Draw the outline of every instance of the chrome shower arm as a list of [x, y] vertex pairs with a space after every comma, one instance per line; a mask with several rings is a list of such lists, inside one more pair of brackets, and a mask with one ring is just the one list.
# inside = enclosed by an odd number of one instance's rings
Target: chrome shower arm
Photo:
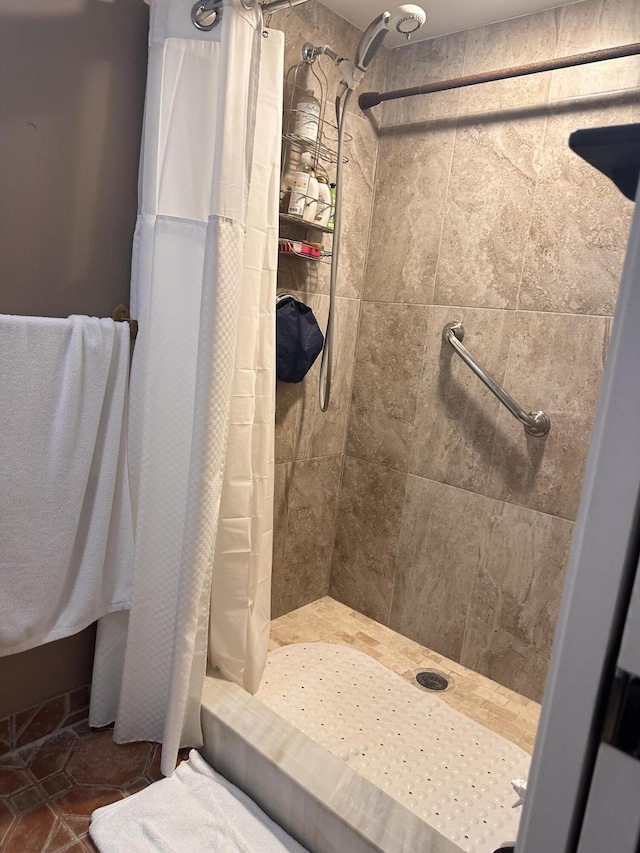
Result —
[[315, 46], [310, 43], [304, 43], [302, 50], [303, 61], [310, 63], [313, 63], [318, 56], [325, 55], [338, 65], [340, 63], [345, 59], [334, 50], [331, 46], [327, 44], [319, 46]]
[[311, 64], [321, 55], [326, 55], [333, 61], [338, 68], [342, 76], [342, 82], [346, 88], [352, 90], [356, 88], [364, 72], [360, 69], [351, 61], [343, 57], [328, 44], [319, 46], [315, 46], [310, 43], [305, 43], [302, 50], [302, 56], [304, 61]]

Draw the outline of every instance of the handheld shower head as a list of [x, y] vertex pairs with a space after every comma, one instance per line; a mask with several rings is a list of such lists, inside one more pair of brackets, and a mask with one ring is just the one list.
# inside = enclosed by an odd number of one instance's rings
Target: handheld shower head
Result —
[[426, 13], [421, 7], [411, 4], [403, 4], [391, 16], [388, 27], [404, 35], [409, 39], [412, 33], [421, 28], [426, 23]]
[[388, 32], [395, 31], [404, 35], [409, 39], [411, 34], [423, 26], [426, 21], [426, 14], [421, 7], [411, 4], [403, 4], [393, 13], [386, 11], [373, 20], [365, 31], [356, 50], [355, 65], [360, 71], [364, 72], [382, 44]]
[[409, 39], [412, 33], [421, 28], [426, 23], [426, 14], [421, 7], [411, 4], [405, 4], [398, 7], [394, 13], [384, 12], [371, 22], [363, 34], [358, 45], [354, 62], [342, 57], [328, 45], [316, 47], [308, 43], [304, 45], [302, 54], [304, 62], [313, 63], [320, 54], [328, 55], [340, 69], [343, 77], [342, 90], [356, 88], [360, 80], [389, 32], [394, 30]]

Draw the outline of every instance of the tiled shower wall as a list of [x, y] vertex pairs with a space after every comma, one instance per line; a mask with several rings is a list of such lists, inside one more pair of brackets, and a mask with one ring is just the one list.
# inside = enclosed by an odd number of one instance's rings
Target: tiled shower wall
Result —
[[[328, 593], [337, 505], [350, 397], [360, 300], [363, 287], [369, 235], [378, 139], [376, 128], [360, 111], [354, 99], [348, 119], [348, 132], [353, 138], [347, 146], [343, 197], [344, 222], [336, 316], [335, 369], [330, 410], [322, 415], [318, 405], [319, 359], [301, 384], [277, 383], [274, 555], [272, 586], [272, 614], [274, 618]], [[361, 34], [357, 29], [319, 3], [312, 0], [308, 4], [273, 16], [272, 26], [285, 32], [285, 71], [300, 61], [302, 45], [308, 41], [318, 45], [329, 44], [345, 56], [353, 56]], [[313, 309], [324, 331], [328, 311], [329, 265], [281, 256], [278, 274], [278, 289], [292, 292]], [[297, 78], [302, 87], [292, 95], [291, 75], [285, 88], [285, 110], [307, 86], [319, 94], [319, 84], [312, 74], [304, 73]], [[333, 116], [333, 99], [339, 80], [335, 67], [324, 57], [320, 62], [328, 77], [327, 119]], [[383, 88], [387, 50], [383, 51], [371, 67], [370, 82]], [[287, 223], [281, 225], [281, 236], [304, 237]], [[310, 239], [318, 240], [318, 232], [311, 232]]]
[[[633, 204], [567, 148], [573, 129], [634, 122], [640, 118], [640, 60], [636, 57], [384, 104], [379, 145], [373, 216], [362, 301], [330, 586], [331, 596], [425, 645], [536, 700], [542, 694]], [[640, 4], [635, 0], [585, 0], [580, 3], [395, 49], [389, 53], [388, 90], [640, 40]], [[544, 439], [530, 437], [441, 339], [443, 327], [449, 321], [463, 321], [468, 349], [528, 409], [544, 409], [552, 419], [551, 433]], [[325, 487], [318, 474], [330, 470], [336, 488], [338, 441], [329, 461], [305, 461], [311, 505]], [[348, 320], [339, 361], [351, 359], [353, 320]], [[342, 284], [344, 309], [359, 292]], [[289, 572], [304, 566], [304, 546], [297, 566], [287, 563]]]

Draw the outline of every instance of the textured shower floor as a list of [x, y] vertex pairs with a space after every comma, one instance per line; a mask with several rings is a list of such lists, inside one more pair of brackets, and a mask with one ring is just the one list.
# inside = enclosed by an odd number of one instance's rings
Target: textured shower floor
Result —
[[457, 844], [466, 853], [492, 853], [502, 843], [515, 840], [521, 811], [511, 808], [516, 799], [509, 781], [527, 776], [531, 757], [518, 747], [454, 709], [432, 694], [418, 689], [363, 652], [341, 645], [315, 643], [290, 645], [270, 653], [262, 683], [256, 697], [289, 722], [337, 756]]
[[439, 696], [445, 703], [530, 753], [532, 752], [540, 711], [539, 704], [405, 637], [327, 596], [272, 621], [270, 650], [294, 643], [322, 642], [342, 644], [365, 652], [411, 683], [414, 671], [419, 668], [433, 668], [446, 673], [453, 680], [450, 689]]

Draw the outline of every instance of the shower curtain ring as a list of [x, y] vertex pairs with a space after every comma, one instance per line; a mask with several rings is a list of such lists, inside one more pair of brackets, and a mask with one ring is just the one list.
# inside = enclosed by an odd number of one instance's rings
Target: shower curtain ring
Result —
[[207, 32], [211, 30], [220, 22], [222, 7], [222, 0], [200, 0], [192, 7], [191, 14], [191, 18], [192, 22], [197, 29]]

